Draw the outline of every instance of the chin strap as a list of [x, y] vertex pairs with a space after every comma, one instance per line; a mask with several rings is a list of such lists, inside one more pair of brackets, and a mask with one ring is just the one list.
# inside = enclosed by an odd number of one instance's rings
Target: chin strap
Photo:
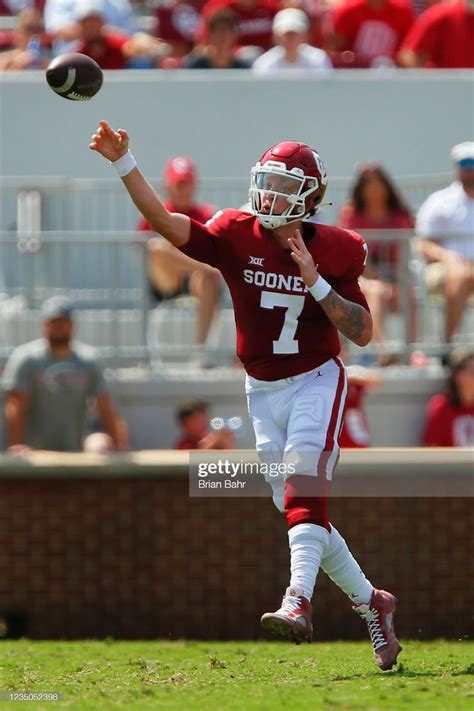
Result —
[[312, 209], [309, 213], [307, 213], [310, 217], [315, 215], [319, 210], [321, 207], [328, 206], [332, 206], [333, 204], [333, 202], [325, 202], [321, 203], [316, 207]]
[[321, 207], [326, 206], [333, 206], [334, 203], [330, 201], [326, 202], [324, 202], [319, 205], [317, 209], [319, 210]]

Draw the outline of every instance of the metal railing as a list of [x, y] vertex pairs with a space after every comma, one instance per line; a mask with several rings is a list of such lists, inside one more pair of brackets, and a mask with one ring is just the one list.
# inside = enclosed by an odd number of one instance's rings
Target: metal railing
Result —
[[[44, 231], [75, 231], [80, 230], [101, 231], [116, 231], [135, 230], [138, 219], [138, 212], [118, 179], [70, 179], [62, 177], [0, 177], [0, 230], [11, 231], [20, 229], [23, 225], [33, 227], [39, 224]], [[226, 207], [239, 208], [248, 201], [249, 178], [220, 178], [202, 178], [199, 188], [199, 200], [212, 204], [219, 208]], [[448, 174], [409, 176], [397, 178], [397, 184], [414, 213], [429, 194], [448, 185], [453, 178]], [[341, 207], [347, 199], [353, 179], [349, 177], [336, 177], [331, 178], [325, 199], [332, 202], [320, 211], [320, 220], [328, 224], [334, 224]], [[160, 179], [151, 179], [152, 183], [162, 195], [163, 186]], [[41, 198], [38, 205], [37, 196], [38, 192]], [[35, 197], [29, 199], [31, 193]]]
[[[140, 362], [188, 362], [194, 355], [193, 339], [196, 302], [190, 297], [166, 301], [157, 306], [151, 303], [147, 275], [146, 237], [143, 233], [127, 232], [87, 232], [42, 232], [30, 234], [0, 233], [0, 357], [3, 361], [15, 347], [40, 336], [40, 305], [45, 298], [54, 294], [68, 294], [75, 304], [78, 338], [96, 347], [103, 358], [112, 365]], [[442, 333], [444, 302], [442, 298], [431, 296], [424, 282], [424, 264], [413, 246], [413, 233], [409, 230], [387, 230], [383, 231], [363, 231], [369, 245], [376, 239], [381, 264], [393, 268], [389, 251], [395, 242], [399, 251], [396, 273], [400, 306], [398, 313], [392, 314], [387, 321], [387, 349], [406, 359], [413, 350], [421, 349], [428, 353], [439, 353], [443, 348]], [[235, 327], [230, 300], [224, 292], [220, 312], [209, 337], [209, 348], [220, 362], [231, 362], [235, 347]], [[472, 342], [474, 338], [474, 310], [471, 306], [466, 314], [458, 338], [459, 342]], [[373, 343], [367, 348], [350, 347], [351, 356], [357, 361], [375, 352], [377, 346]], [[417, 322], [418, 333], [415, 343], [411, 337], [413, 330], [412, 318]]]
[[134, 233], [54, 232], [40, 232], [30, 234], [0, 233], [0, 356], [5, 358], [15, 346], [40, 336], [40, 306], [44, 299], [52, 295], [67, 294], [75, 304], [79, 338], [94, 345], [108, 361], [147, 359], [148, 353], [146, 345], [149, 298], [146, 274], [146, 249], [143, 235]]

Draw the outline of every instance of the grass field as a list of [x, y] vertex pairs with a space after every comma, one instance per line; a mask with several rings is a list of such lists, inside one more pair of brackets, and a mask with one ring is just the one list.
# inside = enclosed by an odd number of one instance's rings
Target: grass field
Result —
[[25, 690], [64, 693], [64, 700], [56, 702], [0, 702], [0, 709], [71, 709], [83, 711], [101, 711], [107, 709], [164, 709], [195, 710], [220, 709], [242, 711], [283, 709], [304, 711], [312, 709], [375, 711], [379, 709], [443, 711], [474, 709], [474, 643], [465, 641], [405, 642], [401, 662], [395, 671], [380, 673], [373, 663], [369, 643], [321, 643], [297, 646], [283, 643], [249, 642], [123, 642], [111, 641], [59, 642], [20, 641], [0, 641], [0, 690]]

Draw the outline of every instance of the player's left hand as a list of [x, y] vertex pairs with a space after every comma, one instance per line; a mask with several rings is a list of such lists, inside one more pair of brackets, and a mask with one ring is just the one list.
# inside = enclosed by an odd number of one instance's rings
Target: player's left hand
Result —
[[291, 249], [291, 256], [299, 267], [301, 275], [306, 286], [309, 287], [313, 286], [316, 282], [319, 276], [316, 265], [314, 263], [313, 259], [304, 242], [300, 231], [296, 229], [295, 236], [288, 238], [288, 243]]

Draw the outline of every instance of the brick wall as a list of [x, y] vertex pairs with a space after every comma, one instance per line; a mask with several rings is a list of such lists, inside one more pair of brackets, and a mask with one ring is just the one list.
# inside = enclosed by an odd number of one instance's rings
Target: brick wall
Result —
[[[69, 638], [114, 636], [121, 638], [189, 637], [222, 639], [259, 637], [259, 615], [275, 607], [288, 581], [288, 554], [285, 522], [268, 499], [189, 499], [186, 479], [116, 479], [0, 480], [0, 615], [15, 611], [26, 615], [26, 634], [32, 638]], [[375, 585], [392, 590], [399, 598], [398, 628], [402, 636], [427, 638], [442, 635], [459, 638], [473, 633], [473, 616], [470, 598], [474, 569], [474, 499], [431, 499], [335, 499], [332, 503], [332, 518]], [[357, 638], [365, 636], [365, 630], [345, 597], [321, 572], [313, 601], [315, 607], [316, 639]]]

